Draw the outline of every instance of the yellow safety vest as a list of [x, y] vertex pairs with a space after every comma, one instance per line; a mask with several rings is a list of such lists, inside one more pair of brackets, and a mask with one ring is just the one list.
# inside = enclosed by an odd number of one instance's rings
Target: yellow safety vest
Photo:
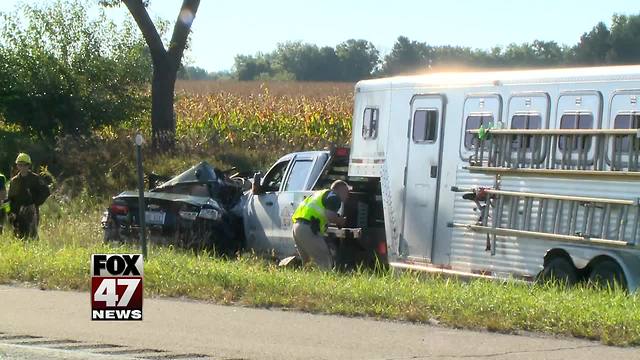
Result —
[[323, 236], [326, 232], [328, 220], [326, 214], [326, 209], [322, 201], [323, 197], [329, 190], [316, 191], [312, 196], [307, 197], [297, 208], [292, 217], [293, 223], [298, 219], [303, 219], [311, 222], [314, 217], [319, 221], [320, 231]]

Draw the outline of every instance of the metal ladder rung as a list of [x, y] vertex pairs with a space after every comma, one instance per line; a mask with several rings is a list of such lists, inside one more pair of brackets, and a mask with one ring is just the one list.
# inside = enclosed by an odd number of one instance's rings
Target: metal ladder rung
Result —
[[[477, 225], [494, 229], [493, 236], [500, 235], [500, 231], [521, 231], [513, 234], [544, 234], [552, 238], [562, 240], [568, 237], [569, 241], [581, 239], [587, 242], [598, 243], [605, 241], [618, 241], [625, 244], [639, 244], [637, 239], [638, 231], [638, 219], [640, 219], [640, 207], [637, 200], [631, 200], [533, 193], [514, 191], [483, 189], [484, 193], [492, 200], [484, 209], [482, 217], [483, 221]], [[490, 216], [493, 220], [490, 225], [486, 222]], [[494, 246], [490, 247], [493, 255], [495, 252]], [[453, 191], [466, 191], [457, 188]]]
[[503, 236], [518, 236], [542, 239], [563, 241], [587, 244], [595, 244], [609, 247], [624, 248], [638, 248], [633, 244], [624, 241], [597, 238], [590, 238], [573, 235], [565, 235], [540, 232], [528, 231], [500, 228], [494, 228], [478, 225], [453, 223], [452, 226], [456, 228], [464, 228], [481, 233], [493, 234]]

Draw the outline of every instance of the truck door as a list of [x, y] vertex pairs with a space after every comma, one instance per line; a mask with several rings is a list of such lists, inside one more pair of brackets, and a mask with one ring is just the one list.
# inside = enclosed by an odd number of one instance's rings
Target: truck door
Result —
[[310, 176], [315, 163], [315, 156], [303, 154], [296, 156], [291, 165], [283, 186], [282, 190], [278, 195], [278, 207], [279, 213], [277, 218], [274, 218], [274, 224], [271, 242], [278, 245], [276, 250], [284, 256], [294, 255], [296, 253], [292, 230], [292, 216], [298, 205], [303, 200], [304, 196], [308, 196], [311, 192], [307, 190], [309, 188]]
[[261, 190], [260, 194], [250, 196], [245, 210], [244, 223], [247, 246], [251, 249], [258, 251], [269, 251], [276, 248], [277, 244], [273, 241], [274, 223], [279, 223], [278, 195], [282, 187], [283, 181], [288, 167], [290, 163], [290, 158], [286, 159], [282, 159], [273, 166], [264, 177], [261, 184]]
[[441, 95], [415, 96], [411, 103], [411, 116], [408, 131], [408, 145], [405, 175], [405, 194], [404, 221], [402, 234], [404, 249], [403, 253], [410, 257], [430, 260], [433, 240], [438, 184], [441, 166], [440, 161], [444, 105], [444, 99]]

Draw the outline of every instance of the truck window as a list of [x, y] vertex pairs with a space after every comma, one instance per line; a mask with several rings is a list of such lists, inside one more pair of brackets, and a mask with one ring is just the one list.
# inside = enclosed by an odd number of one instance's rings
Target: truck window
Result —
[[300, 191], [305, 189], [305, 182], [312, 166], [313, 162], [312, 160], [298, 160], [294, 162], [288, 179], [286, 183], [284, 191]]
[[413, 133], [412, 137], [414, 142], [418, 143], [431, 142], [435, 141], [437, 138], [438, 112], [436, 109], [429, 109], [425, 110], [416, 110], [413, 122]]
[[474, 134], [470, 134], [465, 131], [469, 130], [478, 129], [482, 125], [487, 126], [490, 124], [494, 123], [494, 118], [492, 114], [470, 114], [467, 118], [465, 124], [465, 129], [464, 144], [466, 149], [471, 150], [473, 143]]
[[362, 135], [364, 139], [373, 139], [377, 138], [378, 125], [379, 121], [379, 109], [367, 107], [364, 112], [363, 119]]
[[[565, 114], [561, 116], [560, 127], [562, 129], [589, 129], [593, 128], [593, 123], [594, 119], [592, 114], [588, 113], [573, 113], [571, 114]], [[578, 149], [578, 144], [582, 150], [589, 150], [591, 143], [591, 137], [587, 136], [583, 141], [577, 137], [574, 137], [571, 146], [572, 150]], [[565, 136], [561, 136], [558, 145], [560, 149], [565, 149], [565, 144], [568, 140]]]
[[[614, 122], [614, 128], [619, 129], [636, 129], [640, 128], [640, 113], [629, 113], [627, 114], [619, 114], [615, 117]], [[622, 137], [621, 151], [625, 152], [629, 152], [629, 136]]]
[[284, 161], [275, 165], [265, 176], [262, 183], [262, 190], [265, 192], [275, 192], [279, 191], [288, 165], [290, 161]]
[[[538, 114], [524, 113], [526, 114], [516, 114], [512, 117], [511, 124], [511, 129], [540, 129], [542, 122], [542, 117]], [[512, 148], [516, 149], [521, 148], [525, 148], [529, 149], [531, 146], [530, 142], [531, 138], [530, 136], [523, 137], [521, 136], [513, 136]]]

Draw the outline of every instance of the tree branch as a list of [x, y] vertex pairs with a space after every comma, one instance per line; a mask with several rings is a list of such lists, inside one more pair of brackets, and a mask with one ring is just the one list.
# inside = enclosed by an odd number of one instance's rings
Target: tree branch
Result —
[[159, 62], [164, 60], [167, 53], [165, 49], [159, 34], [153, 22], [149, 16], [142, 0], [122, 0], [125, 5], [126, 5], [137, 24], [144, 37], [146, 42], [149, 47], [154, 63]]
[[187, 40], [190, 33], [191, 25], [196, 15], [199, 6], [200, 0], [183, 0], [180, 12], [176, 21], [168, 51], [169, 57], [172, 64], [176, 69], [180, 66], [183, 54], [187, 44]]

